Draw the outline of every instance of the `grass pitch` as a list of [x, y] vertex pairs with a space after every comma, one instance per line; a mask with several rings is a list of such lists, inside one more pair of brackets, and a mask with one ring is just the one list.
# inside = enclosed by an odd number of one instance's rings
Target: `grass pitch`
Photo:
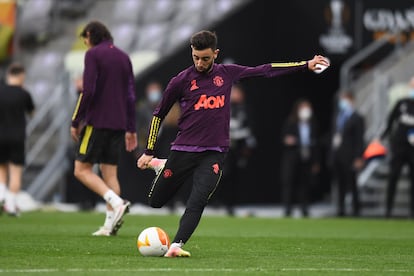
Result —
[[103, 221], [104, 215], [100, 213], [87, 213], [34, 212], [24, 214], [19, 218], [12, 218], [4, 215], [0, 217], [0, 275], [18, 274], [23, 275], [414, 275], [414, 220], [354, 219], [284, 219], [215, 217], [208, 216], [203, 217], [198, 228], [184, 248], [192, 253], [192, 257], [170, 259], [159, 257], [144, 257], [139, 254], [136, 245], [136, 239], [141, 230], [149, 226], [160, 226], [173, 238], [179, 221], [179, 216], [150, 216], [126, 215], [124, 225], [116, 237], [94, 237], [90, 235]]

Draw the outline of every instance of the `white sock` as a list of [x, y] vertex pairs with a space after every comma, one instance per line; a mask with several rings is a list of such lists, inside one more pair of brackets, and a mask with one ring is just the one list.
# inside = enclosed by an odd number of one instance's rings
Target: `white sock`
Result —
[[0, 183], [0, 202], [4, 200], [6, 196], [6, 194], [7, 188], [5, 183]]
[[103, 197], [107, 203], [109, 203], [114, 209], [122, 204], [123, 204], [123, 200], [112, 190], [108, 190], [104, 195]]
[[17, 212], [16, 199], [17, 195], [16, 193], [8, 192], [6, 196], [5, 203], [5, 208], [6, 208], [8, 212], [13, 213]]
[[169, 246], [171, 247], [169, 248], [174, 247], [182, 248], [182, 247], [184, 244], [180, 242], [181, 243], [173, 243]]
[[113, 228], [112, 227], [112, 223], [113, 221], [114, 211], [112, 210], [107, 210], [106, 212], [106, 216], [104, 224], [104, 228], [109, 229]]

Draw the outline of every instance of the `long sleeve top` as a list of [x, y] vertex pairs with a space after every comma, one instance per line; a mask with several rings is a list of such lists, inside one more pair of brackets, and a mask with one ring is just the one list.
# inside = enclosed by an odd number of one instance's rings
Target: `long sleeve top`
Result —
[[116, 130], [125, 130], [131, 132], [135, 132], [135, 85], [133, 72], [131, 62], [127, 54], [115, 46], [109, 40], [100, 43], [88, 50], [85, 54], [83, 80], [83, 90], [80, 94], [72, 118], [72, 126], [77, 128], [81, 121], [96, 128], [100, 128]]
[[180, 151], [197, 152], [208, 150], [212, 150], [222, 152], [228, 151], [230, 139], [229, 134], [230, 110], [230, 94], [233, 83], [246, 78], [257, 77], [265, 77], [269, 78], [301, 71], [306, 71], [308, 67], [306, 61], [300, 62], [278, 63], [265, 64], [253, 67], [245, 66], [234, 64], [213, 64], [212, 69], [208, 72], [198, 72], [194, 66], [190, 66], [171, 79], [167, 86], [160, 103], [153, 113], [153, 117], [150, 129], [146, 154], [152, 155], [161, 122], [175, 102], [179, 102], [182, 113], [178, 125], [179, 129], [175, 140], [172, 144], [171, 149]]

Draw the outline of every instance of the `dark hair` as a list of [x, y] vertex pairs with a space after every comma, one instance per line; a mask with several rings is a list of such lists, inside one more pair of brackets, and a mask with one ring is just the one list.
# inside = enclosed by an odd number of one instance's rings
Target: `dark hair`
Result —
[[108, 40], [113, 41], [113, 38], [111, 34], [105, 25], [98, 21], [90, 21], [84, 28], [80, 35], [81, 37], [85, 38], [89, 38], [90, 43], [94, 46], [95, 46], [102, 42], [103, 41]]
[[343, 97], [348, 99], [352, 101], [354, 101], [355, 100], [355, 96], [353, 92], [354, 91], [348, 90], [344, 90], [340, 92], [339, 95], [341, 97]]
[[13, 76], [19, 75], [26, 72], [24, 66], [19, 63], [13, 63], [9, 65], [7, 69], [7, 74]]
[[291, 122], [296, 122], [299, 120], [298, 113], [299, 107], [304, 104], [306, 104], [310, 106], [312, 109], [312, 104], [309, 99], [304, 98], [300, 98], [296, 100], [293, 106], [289, 115], [288, 121], [289, 120]]
[[210, 31], [204, 30], [203, 30], [192, 35], [191, 39], [190, 40], [190, 44], [197, 50], [202, 50], [210, 48], [213, 50], [217, 50], [217, 37], [215, 33]]

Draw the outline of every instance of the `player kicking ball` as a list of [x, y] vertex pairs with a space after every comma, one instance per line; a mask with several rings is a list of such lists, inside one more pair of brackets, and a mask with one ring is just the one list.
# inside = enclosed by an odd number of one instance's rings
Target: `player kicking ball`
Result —
[[[170, 247], [164, 257], [190, 257], [190, 253], [182, 248], [192, 235], [198, 225], [205, 207], [219, 184], [222, 174], [222, 169], [226, 154], [229, 148], [230, 94], [233, 83], [243, 79], [254, 77], [264, 77], [268, 78], [310, 70], [318, 73], [330, 64], [326, 57], [318, 55], [307, 61], [283, 63], [270, 63], [252, 67], [233, 64], [218, 64], [214, 62], [220, 52], [217, 46], [217, 37], [214, 32], [203, 30], [192, 35], [190, 42], [194, 65], [187, 68], [171, 79], [165, 90], [161, 101], [154, 111], [151, 123], [147, 147], [145, 151], [137, 161], [137, 167], [141, 169], [154, 169], [157, 173], [148, 195], [149, 205], [155, 208], [160, 208], [169, 201], [186, 181], [190, 181], [192, 188], [186, 204], [186, 209], [180, 220], [178, 229]], [[154, 149], [161, 123], [173, 105], [177, 100], [181, 107], [181, 116], [179, 120], [179, 130], [173, 143], [167, 160], [154, 158]]]

